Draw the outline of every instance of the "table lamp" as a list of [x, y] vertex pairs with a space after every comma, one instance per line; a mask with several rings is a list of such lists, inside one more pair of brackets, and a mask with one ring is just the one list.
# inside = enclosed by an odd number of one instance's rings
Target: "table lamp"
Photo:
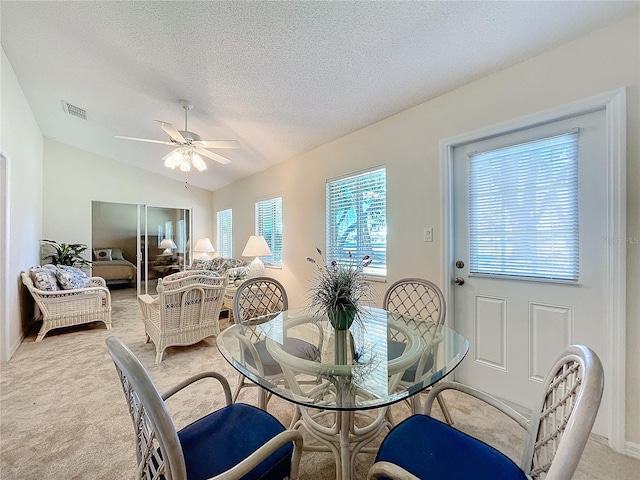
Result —
[[209, 238], [201, 238], [198, 239], [194, 248], [194, 252], [198, 253], [199, 252], [203, 252], [198, 259], [206, 261], [210, 260], [209, 253], [216, 252]]
[[249, 239], [242, 253], [242, 256], [255, 257], [255, 258], [250, 264], [248, 268], [248, 277], [251, 278], [259, 277], [264, 275], [264, 265], [262, 261], [259, 257], [262, 256], [270, 256], [272, 253], [264, 237], [257, 235], [252, 235]]
[[161, 242], [159, 246], [161, 249], [165, 249], [162, 254], [163, 256], [168, 255], [172, 255], [172, 250], [173, 248], [177, 248], [176, 244], [171, 239], [167, 238], [166, 238], [161, 241]]

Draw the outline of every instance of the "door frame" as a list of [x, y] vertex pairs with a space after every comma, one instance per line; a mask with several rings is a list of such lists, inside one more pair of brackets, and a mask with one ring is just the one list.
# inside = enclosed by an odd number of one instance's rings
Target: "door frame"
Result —
[[8, 298], [7, 291], [9, 284], [9, 280], [8, 276], [9, 268], [7, 259], [10, 259], [10, 236], [9, 223], [10, 219], [9, 202], [10, 198], [9, 193], [9, 160], [5, 155], [0, 152], [0, 241], [2, 244], [0, 247], [0, 254], [3, 260], [0, 264], [0, 342], [0, 362], [7, 362], [12, 354], [9, 336], [9, 324], [10, 314], [7, 300]]
[[611, 405], [603, 405], [609, 412], [608, 444], [616, 452], [625, 453], [626, 434], [625, 429], [625, 394], [626, 390], [625, 365], [626, 315], [626, 91], [622, 88], [585, 99], [442, 140], [440, 144], [440, 166], [442, 245], [441, 267], [443, 292], [448, 306], [447, 324], [453, 326], [454, 310], [452, 280], [455, 276], [454, 267], [454, 254], [453, 159], [454, 148], [462, 145], [564, 119], [601, 110], [605, 110], [607, 171], [607, 231], [604, 236], [607, 249], [607, 310], [609, 319], [607, 333], [608, 357], [611, 361], [604, 387], [610, 390]]

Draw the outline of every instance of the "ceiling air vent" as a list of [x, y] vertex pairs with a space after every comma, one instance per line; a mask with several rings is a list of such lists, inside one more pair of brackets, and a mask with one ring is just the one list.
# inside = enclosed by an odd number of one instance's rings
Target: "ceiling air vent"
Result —
[[79, 107], [73, 105], [63, 100], [62, 102], [65, 113], [75, 116], [84, 120], [87, 120], [86, 110], [83, 109]]

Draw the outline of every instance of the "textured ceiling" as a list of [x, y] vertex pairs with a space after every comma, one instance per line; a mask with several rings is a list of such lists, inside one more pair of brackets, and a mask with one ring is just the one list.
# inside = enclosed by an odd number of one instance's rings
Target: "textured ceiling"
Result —
[[[163, 167], [161, 159], [172, 147], [113, 138], [118, 135], [168, 140], [154, 120], [163, 120], [183, 130], [185, 116], [178, 99], [189, 99], [195, 106], [189, 115], [189, 129], [205, 139], [236, 139], [242, 144], [242, 149], [219, 151], [234, 161], [226, 166], [207, 160], [210, 169], [202, 173], [190, 172], [188, 182], [212, 191], [484, 76], [541, 53], [637, 11], [639, 2], [589, 1], [496, 2], [492, 1], [454, 2], [354, 2], [226, 2], [59, 2], [0, 2], [1, 41], [44, 136], [110, 158], [184, 181], [184, 174]], [[67, 114], [62, 110], [62, 99], [87, 111], [87, 122]]]

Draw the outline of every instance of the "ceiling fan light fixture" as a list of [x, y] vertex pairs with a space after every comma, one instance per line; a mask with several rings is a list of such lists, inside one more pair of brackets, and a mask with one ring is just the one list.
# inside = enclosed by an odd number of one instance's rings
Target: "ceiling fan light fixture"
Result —
[[191, 164], [187, 161], [183, 161], [180, 166], [180, 170], [184, 172], [189, 172], [191, 168]]
[[169, 168], [174, 169], [182, 164], [183, 160], [183, 155], [180, 149], [176, 149], [164, 157], [164, 165]]
[[206, 163], [204, 161], [201, 156], [196, 153], [193, 153], [192, 158], [192, 162], [198, 171], [203, 171], [207, 169]]

